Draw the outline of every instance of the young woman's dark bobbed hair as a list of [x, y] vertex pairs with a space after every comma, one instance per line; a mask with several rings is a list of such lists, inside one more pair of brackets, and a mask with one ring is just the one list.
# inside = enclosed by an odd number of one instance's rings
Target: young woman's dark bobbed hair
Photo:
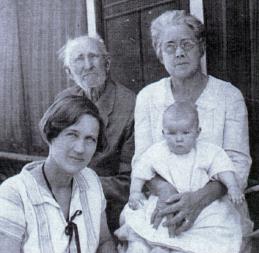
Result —
[[82, 115], [88, 114], [92, 116], [98, 120], [100, 128], [99, 127], [99, 132], [96, 151], [101, 153], [105, 148], [107, 144], [104, 127], [103, 121], [100, 116], [98, 109], [86, 96], [69, 95], [70, 94], [57, 98], [51, 106], [47, 110], [40, 121], [39, 126], [41, 133], [42, 137], [47, 144], [51, 143], [53, 139], [57, 137], [61, 131], [70, 126], [76, 123]]

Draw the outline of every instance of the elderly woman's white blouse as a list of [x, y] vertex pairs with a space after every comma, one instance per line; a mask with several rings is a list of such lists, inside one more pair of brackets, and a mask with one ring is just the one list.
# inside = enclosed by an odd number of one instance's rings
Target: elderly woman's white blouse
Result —
[[[202, 130], [199, 139], [222, 147], [228, 154], [235, 166], [240, 184], [245, 188], [250, 168], [251, 162], [249, 149], [248, 118], [246, 106], [242, 95], [240, 91], [230, 83], [209, 76], [208, 82], [206, 87], [196, 102], [199, 115], [200, 125]], [[174, 98], [171, 91], [170, 76], [147, 86], [141, 90], [137, 97], [135, 112], [135, 153], [132, 164], [133, 168], [138, 159], [143, 152], [154, 143], [163, 140], [162, 129], [162, 118], [164, 110], [170, 105], [174, 103]]]
[[[22, 246], [21, 252], [28, 253], [61, 253], [68, 252], [69, 237], [65, 233], [66, 222], [60, 207], [47, 190], [38, 184], [29, 171], [33, 168], [26, 166], [19, 175], [6, 180], [0, 187], [0, 232], [16, 240], [21, 242]], [[73, 222], [77, 224], [80, 240], [81, 248], [81, 252], [95, 253], [99, 243], [99, 238], [101, 217], [101, 213], [105, 210], [106, 202], [98, 176], [90, 168], [85, 168], [77, 174], [74, 178], [70, 209], [70, 217], [74, 214], [76, 210], [82, 210], [82, 214], [76, 217]], [[74, 235], [69, 249], [71, 253], [77, 253], [74, 237]]]

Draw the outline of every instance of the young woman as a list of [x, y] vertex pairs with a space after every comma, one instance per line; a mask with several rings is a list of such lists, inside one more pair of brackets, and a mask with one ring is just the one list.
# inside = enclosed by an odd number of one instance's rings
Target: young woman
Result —
[[70, 95], [55, 101], [49, 108], [41, 120], [40, 127], [42, 135], [49, 147], [49, 154], [45, 161], [37, 162], [26, 165], [19, 174], [6, 180], [0, 187], [0, 239], [1, 243], [0, 252], [29, 252], [40, 253], [87, 252], [91, 253], [100, 252], [116, 252], [115, 247], [108, 229], [105, 212], [106, 202], [100, 182], [94, 171], [86, 167], [91, 160], [95, 152], [104, 148], [105, 140], [102, 121], [94, 104], [86, 98]]

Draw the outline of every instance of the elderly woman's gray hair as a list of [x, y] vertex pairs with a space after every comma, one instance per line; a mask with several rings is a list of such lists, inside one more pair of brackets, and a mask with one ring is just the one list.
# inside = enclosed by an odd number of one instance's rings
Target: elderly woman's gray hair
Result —
[[67, 67], [69, 66], [69, 59], [71, 52], [72, 49], [77, 43], [86, 42], [89, 40], [93, 40], [98, 44], [100, 51], [100, 53], [104, 56], [105, 60], [109, 58], [110, 57], [103, 40], [100, 36], [100, 35], [97, 34], [93, 36], [85, 35], [72, 39], [68, 39], [68, 40], [64, 46], [58, 51], [58, 55], [59, 59], [63, 62], [64, 66]]
[[164, 29], [165, 26], [186, 25], [193, 30], [196, 38], [201, 42], [205, 43], [206, 37], [204, 26], [195, 16], [188, 14], [183, 10], [174, 10], [170, 11], [167, 11], [162, 14], [152, 21], [151, 26], [151, 30], [152, 44], [155, 50], [157, 56], [160, 60], [162, 59], [161, 48], [161, 34], [163, 33]]

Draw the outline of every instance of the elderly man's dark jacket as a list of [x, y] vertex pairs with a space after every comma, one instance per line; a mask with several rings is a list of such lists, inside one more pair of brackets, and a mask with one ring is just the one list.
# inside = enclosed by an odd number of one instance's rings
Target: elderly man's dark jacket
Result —
[[[129, 194], [130, 177], [131, 169], [131, 162], [134, 151], [134, 118], [135, 94], [127, 88], [110, 80], [108, 80], [102, 95], [95, 104], [98, 108], [101, 116], [104, 122], [108, 146], [103, 153], [96, 153], [88, 167], [93, 168], [100, 177], [102, 184], [105, 196], [108, 201], [107, 206], [107, 218], [109, 226], [112, 231], [118, 227], [119, 215], [123, 207], [128, 200]], [[83, 91], [78, 85], [65, 90], [58, 95], [58, 98], [71, 94], [78, 95], [84, 95]]]

